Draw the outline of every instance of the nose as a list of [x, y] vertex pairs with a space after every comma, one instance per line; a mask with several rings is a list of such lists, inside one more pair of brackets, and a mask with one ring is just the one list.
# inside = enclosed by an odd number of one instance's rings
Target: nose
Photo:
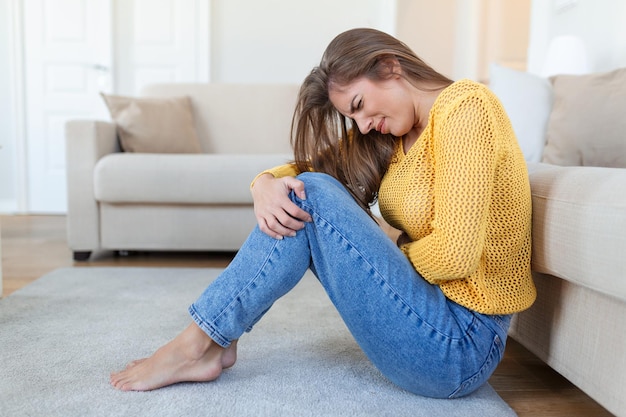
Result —
[[355, 120], [359, 129], [362, 134], [367, 134], [372, 129], [373, 123], [373, 118], [360, 117], [359, 118], [355, 118]]

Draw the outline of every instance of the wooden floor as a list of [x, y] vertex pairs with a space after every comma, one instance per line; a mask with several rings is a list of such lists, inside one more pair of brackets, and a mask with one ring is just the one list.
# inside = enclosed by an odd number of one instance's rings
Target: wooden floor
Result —
[[[89, 262], [74, 263], [65, 239], [65, 216], [0, 216], [2, 248], [2, 265], [4, 277], [4, 296], [8, 295], [48, 272], [60, 267], [121, 266], [224, 267], [232, 259], [233, 253], [140, 253], [127, 256], [117, 256], [109, 252], [96, 253]], [[489, 381], [502, 398], [522, 417], [596, 417], [613, 416], [595, 402], [513, 340], [509, 339], [504, 360]]]

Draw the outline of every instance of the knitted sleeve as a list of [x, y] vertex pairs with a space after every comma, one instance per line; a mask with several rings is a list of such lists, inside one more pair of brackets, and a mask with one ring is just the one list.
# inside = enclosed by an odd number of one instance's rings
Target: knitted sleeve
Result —
[[490, 102], [482, 92], [474, 91], [455, 99], [454, 103], [445, 103], [435, 115], [433, 136], [434, 174], [434, 214], [431, 234], [401, 247], [419, 273], [432, 284], [468, 277], [473, 274], [479, 267], [485, 245], [490, 201], [494, 184], [498, 148], [498, 127]]
[[272, 175], [276, 178], [284, 177], [289, 176], [297, 176], [299, 172], [294, 164], [285, 164], [283, 165], [277, 166], [262, 172], [257, 175], [253, 180], [250, 186], [252, 188], [257, 179], [262, 175], [268, 173]]

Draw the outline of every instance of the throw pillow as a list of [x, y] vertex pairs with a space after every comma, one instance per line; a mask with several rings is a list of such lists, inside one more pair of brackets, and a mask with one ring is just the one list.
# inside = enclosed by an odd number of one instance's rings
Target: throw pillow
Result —
[[148, 153], [198, 153], [202, 151], [199, 139], [195, 130], [190, 97], [141, 98], [101, 94], [117, 127], [122, 149], [127, 152]]
[[548, 126], [546, 147], [544, 151], [543, 162], [559, 165], [572, 166], [593, 166], [626, 168], [626, 118], [623, 113], [626, 108], [626, 67], [611, 72], [582, 75], [559, 75], [551, 77], [554, 91], [554, 105]]
[[529, 73], [508, 68], [495, 64], [490, 65], [490, 88], [500, 100], [511, 121], [515, 133], [526, 161], [531, 162], [537, 162], [541, 161], [545, 143], [545, 133], [552, 105], [552, 87], [548, 79]]

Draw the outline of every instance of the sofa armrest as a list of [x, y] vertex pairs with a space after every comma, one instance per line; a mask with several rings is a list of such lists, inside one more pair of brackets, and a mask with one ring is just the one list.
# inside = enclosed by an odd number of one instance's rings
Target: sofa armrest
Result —
[[98, 204], [94, 196], [94, 168], [99, 159], [106, 155], [121, 151], [117, 137], [116, 126], [112, 123], [103, 121], [83, 120], [70, 120], [65, 125], [68, 209], [67, 216], [67, 236], [70, 249], [75, 252], [90, 252], [100, 247], [99, 216]]
[[626, 264], [623, 251], [626, 246], [626, 169], [572, 166], [568, 167], [545, 164], [529, 164], [533, 209], [533, 246], [532, 267], [534, 271], [555, 276], [626, 301]]

